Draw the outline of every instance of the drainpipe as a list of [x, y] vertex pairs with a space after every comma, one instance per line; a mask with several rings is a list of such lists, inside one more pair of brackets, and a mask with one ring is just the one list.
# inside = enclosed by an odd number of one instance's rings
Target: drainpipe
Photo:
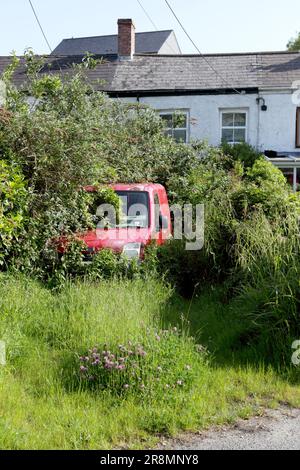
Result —
[[297, 170], [296, 166], [293, 170], [293, 188], [294, 192], [297, 192]]
[[256, 100], [256, 101], [258, 105], [258, 111], [257, 128], [257, 135], [256, 150], [258, 151], [260, 147], [260, 112], [261, 112], [259, 104], [260, 100], [259, 96]]
[[[265, 100], [262, 96], [258, 95], [256, 102], [258, 106], [258, 111], [257, 130], [257, 150], [260, 150], [260, 127], [261, 115], [261, 111], [266, 112], [268, 108], [265, 102]], [[261, 104], [262, 101], [262, 106]]]

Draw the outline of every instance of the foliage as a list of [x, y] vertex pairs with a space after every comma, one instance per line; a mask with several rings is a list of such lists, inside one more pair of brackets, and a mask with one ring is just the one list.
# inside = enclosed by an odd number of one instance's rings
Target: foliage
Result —
[[287, 49], [292, 52], [294, 51], [296, 52], [300, 51], [300, 33], [298, 33], [297, 37], [290, 39], [290, 40], [287, 45]]
[[[297, 218], [300, 210], [298, 197], [291, 192], [282, 173], [270, 163], [261, 158], [257, 158], [253, 165], [244, 170], [239, 163], [227, 156], [223, 159], [222, 153], [213, 149], [206, 148], [206, 154], [198, 165], [184, 181], [174, 178], [169, 181], [170, 192], [176, 195], [177, 200], [181, 203], [191, 202], [194, 206], [198, 204], [205, 204], [205, 244], [204, 248], [207, 266], [209, 272], [213, 264], [215, 274], [222, 272], [224, 276], [231, 274], [236, 267], [236, 252], [234, 248], [239, 228], [254, 214], [258, 212], [263, 212], [269, 220], [276, 220], [278, 224], [284, 226], [285, 217], [292, 217]], [[230, 165], [231, 170], [227, 170]]]
[[180, 293], [190, 296], [206, 288], [209, 283], [213, 285], [221, 284], [227, 288], [227, 296], [237, 298], [234, 304], [235, 314], [239, 319], [239, 305], [245, 303], [252, 305], [242, 323], [246, 332], [250, 331], [248, 339], [254, 346], [259, 343], [266, 346], [260, 348], [262, 356], [279, 364], [290, 365], [290, 345], [299, 335], [299, 280], [300, 276], [299, 251], [299, 195], [293, 194], [281, 172], [261, 157], [255, 159], [253, 165], [243, 168], [236, 159], [230, 161], [227, 156], [223, 162], [221, 153], [207, 150], [211, 157], [204, 156], [199, 165], [189, 176], [179, 183], [176, 179], [170, 182], [170, 188], [181, 202], [205, 203], [205, 244], [202, 253], [185, 252], [183, 244], [174, 241], [161, 249], [166, 252], [160, 267], [172, 284], [176, 285]]
[[256, 209], [262, 209], [269, 218], [275, 217], [279, 214], [283, 215], [289, 210], [295, 210], [295, 214], [300, 207], [298, 198], [291, 194], [284, 176], [281, 171], [268, 162], [264, 158], [260, 158], [245, 172], [243, 184], [233, 193], [233, 202], [235, 211], [240, 218], [245, 217]]
[[222, 146], [223, 153], [228, 156], [232, 158], [228, 161], [235, 162], [239, 162], [246, 168], [252, 167], [258, 158], [262, 157], [261, 156], [260, 152], [256, 151], [256, 149], [246, 143], [242, 143], [234, 145], [231, 145], [227, 143], [223, 143]]
[[16, 165], [0, 160], [0, 265], [7, 261], [9, 255], [14, 244], [18, 243], [22, 233], [22, 229], [25, 222], [28, 197], [26, 188], [26, 184], [20, 170]]
[[190, 298], [192, 297], [196, 288], [198, 291], [211, 282], [215, 282], [218, 277], [213, 257], [209, 256], [204, 250], [196, 251], [186, 251], [186, 240], [176, 240], [168, 242], [164, 245], [158, 248], [157, 253], [157, 269], [176, 289], [180, 295]]

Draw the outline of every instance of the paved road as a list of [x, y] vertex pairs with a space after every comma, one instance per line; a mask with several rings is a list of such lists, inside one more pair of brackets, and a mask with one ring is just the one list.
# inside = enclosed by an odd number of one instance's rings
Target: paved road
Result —
[[195, 435], [187, 435], [177, 439], [165, 442], [160, 447], [161, 449], [184, 450], [300, 450], [300, 409], [296, 409], [282, 408], [284, 409], [267, 411], [263, 417], [258, 417], [252, 418], [246, 421], [240, 420], [234, 426], [218, 428]]

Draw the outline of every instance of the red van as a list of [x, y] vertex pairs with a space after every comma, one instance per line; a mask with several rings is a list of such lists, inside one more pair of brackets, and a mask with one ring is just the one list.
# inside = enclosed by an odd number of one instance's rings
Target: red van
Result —
[[[144, 254], [144, 248], [153, 241], [158, 245], [162, 244], [172, 236], [172, 229], [169, 204], [165, 188], [160, 184], [115, 184], [110, 186], [120, 198], [122, 210], [122, 217], [118, 223], [114, 220], [109, 220], [108, 224], [103, 226], [103, 221], [94, 229], [78, 236], [88, 247], [84, 250], [87, 260], [95, 253], [100, 250], [106, 248], [113, 250], [115, 252], [122, 253], [129, 258], [135, 258], [142, 259]], [[94, 187], [87, 187], [85, 191], [92, 192], [97, 191]]]

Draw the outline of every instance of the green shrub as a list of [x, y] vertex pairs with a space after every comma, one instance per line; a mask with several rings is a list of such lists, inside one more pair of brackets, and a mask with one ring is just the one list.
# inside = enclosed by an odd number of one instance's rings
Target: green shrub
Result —
[[216, 268], [213, 257], [207, 254], [205, 250], [195, 251], [186, 251], [186, 241], [182, 240], [172, 240], [157, 249], [157, 261], [158, 265], [157, 269], [171, 285], [175, 287], [179, 294], [185, 297], [192, 297], [196, 289], [199, 290], [211, 282], [217, 282], [219, 274]]
[[231, 145], [227, 143], [222, 143], [222, 149], [225, 155], [231, 157], [232, 162], [240, 162], [246, 168], [251, 168], [255, 163], [257, 159], [261, 158], [261, 153], [259, 152], [253, 147], [246, 143], [242, 143], [234, 145]]
[[17, 165], [8, 163], [0, 159], [0, 265], [8, 261], [8, 257], [14, 244], [19, 243], [19, 239], [23, 233], [23, 229], [27, 214], [27, 210], [28, 196], [26, 186], [23, 175]]
[[238, 217], [241, 219], [245, 218], [256, 209], [262, 209], [269, 218], [276, 218], [277, 214], [285, 214], [287, 210], [295, 204], [295, 211], [300, 208], [298, 198], [292, 195], [282, 172], [273, 165], [262, 158], [258, 158], [255, 162], [253, 166], [247, 169], [245, 173], [243, 182], [234, 192], [232, 196], [233, 205]]

